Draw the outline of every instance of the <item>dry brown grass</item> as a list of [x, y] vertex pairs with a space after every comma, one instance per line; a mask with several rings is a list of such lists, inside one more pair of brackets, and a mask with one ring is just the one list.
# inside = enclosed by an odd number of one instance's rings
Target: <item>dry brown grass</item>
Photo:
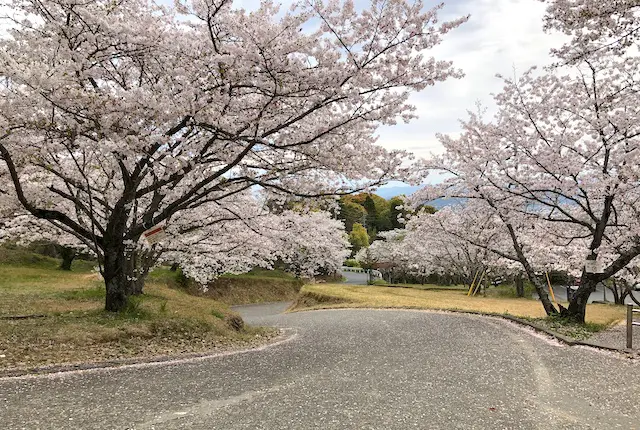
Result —
[[197, 297], [170, 287], [174, 274], [162, 269], [152, 274], [142, 297], [133, 299], [132, 304], [126, 311], [114, 314], [103, 311], [104, 301], [104, 288], [96, 275], [88, 271], [88, 265], [77, 272], [65, 272], [57, 270], [55, 260], [40, 259], [32, 264], [4, 264], [0, 259], [0, 316], [33, 315], [45, 315], [45, 317], [15, 320], [0, 319], [0, 373], [9, 369], [21, 369], [53, 364], [100, 361], [136, 357], [145, 357], [207, 351], [254, 344], [274, 335], [274, 330], [247, 328], [237, 331], [231, 324], [237, 316], [228, 306], [209, 298]]
[[[338, 284], [324, 284], [322, 285], [306, 285], [301, 291], [301, 299], [299, 303], [304, 300], [305, 295], [313, 295], [316, 304], [310, 306], [300, 305], [294, 309], [306, 309], [346, 307], [399, 308], [425, 309], [456, 310], [479, 312], [490, 314], [507, 314], [520, 317], [531, 318], [542, 318], [546, 316], [541, 304], [536, 300], [521, 298], [481, 297], [483, 296], [468, 297], [465, 291], [428, 290], [405, 288], [394, 288], [370, 286], [358, 286]], [[587, 308], [587, 322], [608, 325], [614, 324], [622, 320], [625, 316], [625, 310], [623, 306], [599, 304], [590, 304]], [[326, 297], [328, 303], [322, 303], [322, 296]], [[338, 300], [342, 303], [329, 303]]]

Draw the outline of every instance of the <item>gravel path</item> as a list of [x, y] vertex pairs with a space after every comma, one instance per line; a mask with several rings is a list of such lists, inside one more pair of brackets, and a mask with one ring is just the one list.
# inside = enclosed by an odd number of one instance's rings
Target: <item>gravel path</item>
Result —
[[[626, 348], [626, 323], [620, 324], [606, 330], [597, 333], [587, 339], [590, 342], [600, 345], [617, 348]], [[634, 326], [633, 333], [632, 345], [635, 350], [640, 350], [640, 326]]]
[[406, 311], [333, 310], [277, 315], [278, 305], [237, 308], [249, 323], [273, 324], [287, 329], [293, 335], [288, 341], [256, 351], [177, 363], [37, 377], [0, 380], [0, 421], [3, 429], [366, 429], [602, 429], [640, 429], [640, 370], [639, 363], [585, 348], [563, 347], [501, 320], [470, 315]]

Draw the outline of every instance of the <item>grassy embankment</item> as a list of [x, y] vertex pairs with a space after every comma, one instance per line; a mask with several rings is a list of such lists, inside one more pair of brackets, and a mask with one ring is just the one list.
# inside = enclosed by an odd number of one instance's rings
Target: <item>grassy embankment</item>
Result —
[[509, 315], [534, 321], [555, 331], [574, 338], [583, 339], [596, 332], [618, 323], [625, 318], [625, 310], [623, 306], [603, 304], [590, 304], [587, 308], [587, 324], [582, 325], [569, 324], [554, 318], [547, 318], [539, 301], [533, 299], [508, 297], [504, 289], [489, 289], [487, 296], [468, 297], [465, 287], [450, 287], [444, 288], [432, 285], [416, 286], [416, 288], [395, 288], [379, 286], [360, 286], [333, 284], [304, 286], [292, 310], [322, 309], [329, 308], [392, 308], [448, 310], [477, 312], [494, 315]]
[[292, 301], [296, 299], [304, 281], [280, 270], [273, 270], [255, 269], [248, 273], [237, 275], [226, 274], [214, 281], [205, 292], [197, 285], [189, 281], [185, 282], [186, 290], [195, 295], [208, 297], [226, 304], [232, 305], [284, 301]]
[[[163, 268], [153, 271], [145, 287], [145, 295], [133, 297], [128, 308], [119, 314], [104, 312], [104, 287], [97, 275], [92, 269], [93, 263], [81, 261], [74, 262], [72, 273], [59, 270], [57, 260], [18, 250], [0, 249], [0, 369], [27, 368], [53, 364], [87, 362], [200, 352], [252, 345], [274, 335], [274, 331], [242, 326], [242, 320], [224, 304], [218, 301], [189, 294], [176, 286], [176, 273]], [[32, 316], [24, 319], [9, 319], [17, 316]]]

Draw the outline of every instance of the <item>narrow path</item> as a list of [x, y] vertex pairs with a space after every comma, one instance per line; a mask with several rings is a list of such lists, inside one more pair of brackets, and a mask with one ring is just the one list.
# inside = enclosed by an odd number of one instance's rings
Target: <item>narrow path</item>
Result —
[[0, 380], [0, 420], [3, 429], [37, 428], [44, 429], [380, 429], [548, 429], [640, 429], [640, 367], [634, 362], [584, 348], [563, 347], [500, 320], [469, 315], [406, 311], [339, 310], [278, 314], [285, 304], [235, 308], [251, 323], [271, 324], [288, 329], [294, 335], [290, 340], [262, 350], [165, 365], [106, 370], [45, 377]]

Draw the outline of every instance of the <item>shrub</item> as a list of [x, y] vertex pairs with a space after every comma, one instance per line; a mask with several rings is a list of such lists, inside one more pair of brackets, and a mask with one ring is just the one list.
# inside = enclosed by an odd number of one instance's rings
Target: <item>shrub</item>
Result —
[[381, 286], [385, 286], [389, 284], [384, 280], [380, 279], [373, 280], [375, 281], [370, 282], [370, 285]]

